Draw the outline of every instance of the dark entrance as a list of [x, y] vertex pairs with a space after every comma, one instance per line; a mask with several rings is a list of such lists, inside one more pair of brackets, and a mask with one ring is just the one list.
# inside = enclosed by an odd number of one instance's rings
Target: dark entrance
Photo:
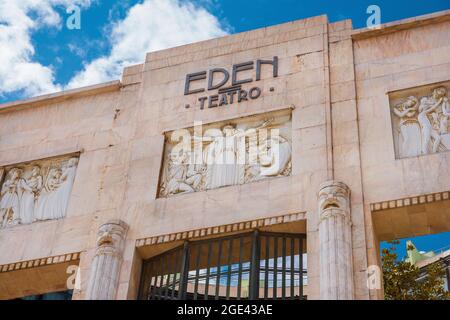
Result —
[[143, 300], [215, 300], [296, 299], [306, 299], [303, 293], [303, 278], [306, 274], [303, 265], [304, 242], [306, 238], [305, 234], [272, 233], [255, 231], [249, 233], [192, 242], [186, 242], [181, 246], [145, 261], [144, 260], [139, 298]]

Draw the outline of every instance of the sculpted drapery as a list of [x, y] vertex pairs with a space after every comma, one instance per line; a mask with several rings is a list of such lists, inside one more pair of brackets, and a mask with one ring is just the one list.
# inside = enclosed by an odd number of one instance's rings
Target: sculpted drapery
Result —
[[20, 207], [19, 202], [19, 188], [20, 178], [22, 171], [14, 167], [6, 176], [6, 180], [3, 185], [0, 194], [1, 198], [0, 203], [0, 220], [3, 226], [19, 219], [19, 211]]
[[398, 148], [398, 156], [401, 158], [430, 154], [450, 150], [450, 130], [449, 125], [450, 109], [450, 105], [448, 97], [448, 90], [444, 85], [433, 89], [429, 95], [421, 96], [410, 96], [392, 107], [392, 111], [394, 115], [394, 136], [397, 142]]
[[37, 161], [29, 165], [19, 165], [8, 170], [1, 169], [6, 172], [1, 189], [0, 200], [0, 227], [12, 226], [20, 224], [29, 224], [37, 221], [44, 220], [59, 219], [65, 217], [78, 163], [78, 159], [74, 157], [57, 161]]
[[[179, 141], [173, 141], [169, 138], [167, 142], [159, 195], [161, 197], [166, 197], [178, 194], [195, 192], [248, 183], [271, 177], [291, 175], [291, 117], [289, 112], [281, 115], [277, 114], [240, 121], [215, 124], [207, 126], [202, 136], [190, 136], [192, 147], [187, 150], [182, 150], [173, 146]], [[202, 145], [200, 156], [194, 154], [196, 141]]]
[[39, 191], [42, 187], [43, 180], [40, 174], [40, 167], [36, 166], [32, 168], [31, 177], [21, 179], [19, 185], [19, 190], [21, 190], [21, 194], [19, 211], [20, 215], [20, 222], [23, 224], [28, 224], [34, 222], [35, 206], [35, 198]]

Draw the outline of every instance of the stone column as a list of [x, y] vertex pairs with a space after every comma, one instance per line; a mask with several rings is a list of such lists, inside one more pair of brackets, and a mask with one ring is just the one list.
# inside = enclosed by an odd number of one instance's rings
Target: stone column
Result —
[[87, 300], [114, 300], [116, 296], [119, 278], [120, 269], [123, 258], [124, 244], [128, 227], [123, 221], [117, 220], [113, 220], [104, 224], [99, 228], [95, 256], [91, 264], [90, 275], [86, 297]]
[[350, 204], [350, 189], [343, 183], [335, 181], [328, 181], [321, 185], [319, 193], [319, 223], [320, 277], [320, 298], [324, 300], [350, 300], [354, 299], [353, 267], [352, 250], [352, 238]]

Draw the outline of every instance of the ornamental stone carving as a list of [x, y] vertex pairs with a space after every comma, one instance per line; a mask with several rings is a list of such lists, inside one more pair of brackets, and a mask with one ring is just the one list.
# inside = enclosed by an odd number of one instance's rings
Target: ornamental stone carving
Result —
[[261, 115], [232, 121], [203, 126], [199, 125], [193, 128], [176, 131], [168, 133], [166, 137], [163, 171], [160, 183], [159, 197], [164, 197], [207, 190], [253, 182], [272, 177], [291, 175], [291, 157], [292, 153], [291, 130], [291, 110]]
[[1, 184], [0, 195], [0, 227], [7, 227], [22, 224], [28, 224], [38, 221], [60, 219], [65, 217], [78, 163], [78, 158], [74, 157], [65, 157], [56, 159], [36, 161], [30, 163], [4, 168], [0, 168], [0, 180]]
[[406, 90], [404, 94], [409, 94], [403, 98], [401, 93], [396, 93], [397, 98], [391, 99], [393, 118], [394, 141], [395, 141], [397, 157], [400, 158], [412, 157], [446, 151], [450, 150], [450, 129], [449, 125], [450, 109], [450, 105], [448, 95], [448, 90], [449, 84], [445, 84], [435, 87], [427, 87], [414, 90]]
[[123, 257], [124, 244], [128, 227], [122, 220], [113, 220], [100, 226], [97, 239], [95, 256], [92, 262], [86, 298], [88, 300], [114, 300], [116, 295], [119, 280], [120, 268], [122, 263]]
[[335, 181], [329, 181], [322, 184], [318, 195], [319, 205], [319, 224], [320, 254], [320, 298], [326, 300], [349, 300], [354, 299], [353, 266], [352, 251], [352, 236], [351, 223], [350, 200], [350, 190], [344, 183]]

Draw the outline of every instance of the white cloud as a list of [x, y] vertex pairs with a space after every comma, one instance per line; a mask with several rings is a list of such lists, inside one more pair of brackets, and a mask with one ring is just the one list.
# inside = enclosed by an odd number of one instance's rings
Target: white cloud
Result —
[[35, 51], [31, 41], [31, 33], [43, 27], [61, 28], [61, 18], [54, 8], [57, 6], [66, 6], [74, 3], [86, 7], [90, 5], [91, 0], [24, 0], [18, 1], [4, 0], [0, 0], [0, 96], [6, 93], [21, 91], [27, 96], [57, 91], [61, 89], [59, 85], [54, 83], [54, 75], [51, 66], [45, 66], [33, 60], [33, 56]]
[[99, 58], [85, 65], [83, 70], [77, 74], [68, 84], [68, 88], [84, 86], [119, 78], [124, 67], [142, 62], [145, 57], [145, 53], [166, 48], [185, 44], [225, 35], [226, 31], [221, 26], [217, 18], [201, 7], [195, 6], [192, 2], [175, 0], [147, 0], [131, 7], [126, 17], [112, 25], [111, 34], [109, 38], [111, 45], [111, 50], [109, 54]]
[[[55, 8], [66, 8], [71, 5], [80, 5], [85, 9], [98, 0], [0, 0], [0, 97], [6, 94], [19, 92], [26, 97], [58, 91], [67, 88], [79, 87], [103, 82], [120, 78], [122, 71], [125, 66], [143, 62], [146, 53], [152, 51], [208, 39], [227, 34], [218, 19], [201, 6], [193, 4], [190, 0], [146, 0], [129, 8], [125, 18], [111, 23], [105, 30], [108, 35], [106, 40], [110, 45], [111, 50], [103, 56], [84, 64], [83, 69], [72, 78], [67, 85], [56, 83], [53, 67], [39, 63], [34, 59], [35, 49], [32, 43], [32, 34], [42, 28], [62, 29], [66, 23]], [[71, 44], [72, 53], [83, 57], [82, 44]], [[54, 65], [58, 64], [57, 57]]]
[[68, 46], [69, 51], [79, 57], [84, 58], [86, 56], [86, 52], [84, 48], [80, 46], [76, 45], [78, 44], [69, 43]]

